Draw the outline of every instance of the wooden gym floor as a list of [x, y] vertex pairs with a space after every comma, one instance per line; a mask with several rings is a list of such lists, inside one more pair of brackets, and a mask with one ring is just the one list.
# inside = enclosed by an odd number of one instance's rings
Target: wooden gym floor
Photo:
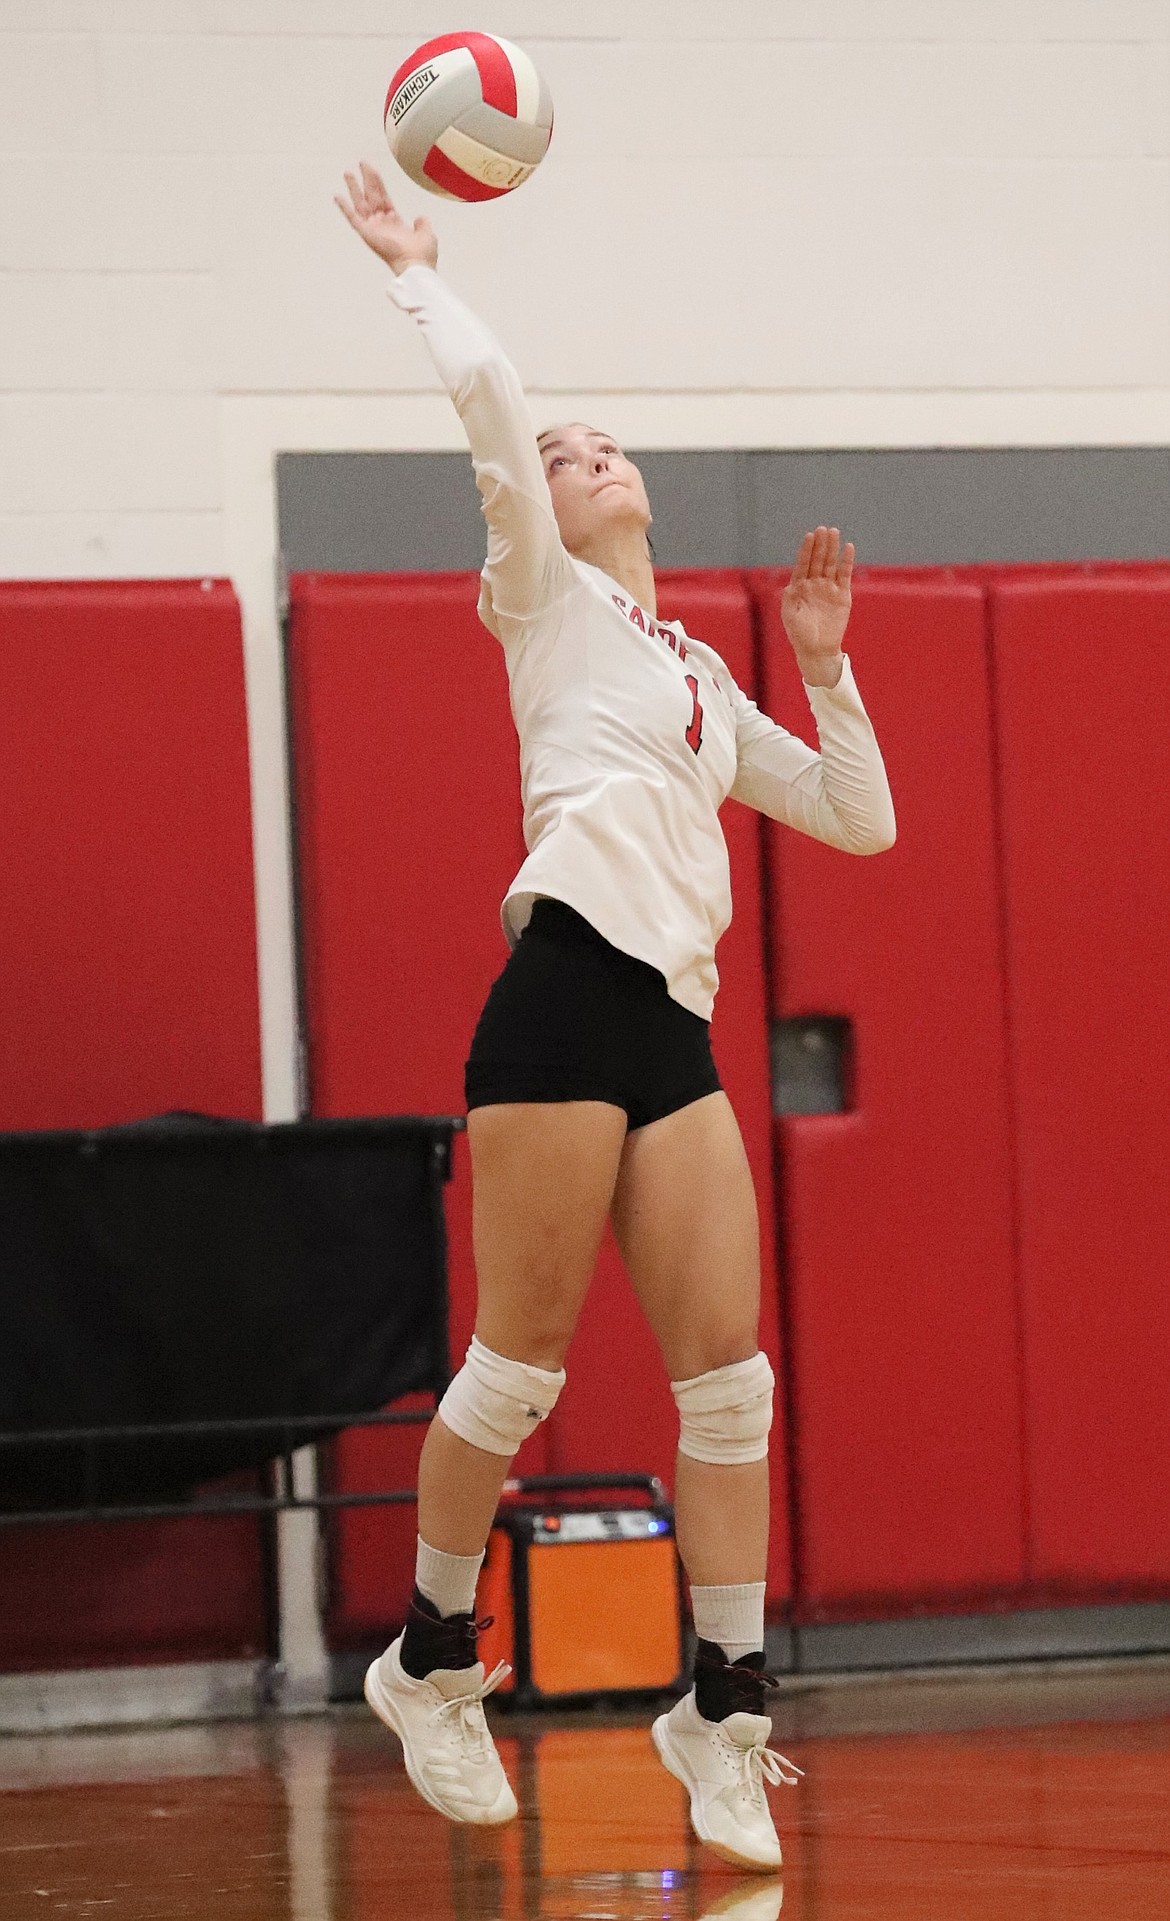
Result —
[[807, 1770], [801, 1788], [773, 1792], [786, 1863], [778, 1879], [739, 1876], [690, 1842], [681, 1789], [660, 1769], [647, 1744], [648, 1711], [492, 1718], [522, 1808], [520, 1821], [493, 1834], [453, 1827], [427, 1809], [408, 1787], [395, 1741], [359, 1706], [308, 1719], [0, 1739], [0, 1921], [399, 1921], [528, 1921], [529, 1917], [581, 1917], [583, 1921], [688, 1921], [711, 1915], [757, 1921], [875, 1921], [1167, 1921], [1170, 1916], [1170, 1658], [786, 1685], [774, 1712], [776, 1744]]

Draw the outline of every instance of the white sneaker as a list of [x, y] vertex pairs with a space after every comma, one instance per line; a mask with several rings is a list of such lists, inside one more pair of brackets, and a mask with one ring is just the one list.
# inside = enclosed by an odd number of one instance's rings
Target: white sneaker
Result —
[[772, 1728], [767, 1717], [738, 1711], [719, 1722], [708, 1721], [699, 1714], [693, 1689], [652, 1725], [652, 1738], [662, 1763], [690, 1792], [690, 1819], [696, 1835], [720, 1857], [742, 1867], [774, 1869], [781, 1867], [781, 1851], [764, 1790], [764, 1781], [794, 1785], [803, 1771], [765, 1745]]
[[500, 1662], [486, 1678], [482, 1661], [464, 1669], [436, 1669], [420, 1681], [404, 1671], [399, 1660], [401, 1634], [367, 1670], [363, 1693], [374, 1712], [401, 1739], [408, 1777], [427, 1803], [452, 1821], [493, 1826], [511, 1821], [518, 1812], [515, 1796], [504, 1772], [484, 1715], [482, 1701], [509, 1673], [508, 1663]]

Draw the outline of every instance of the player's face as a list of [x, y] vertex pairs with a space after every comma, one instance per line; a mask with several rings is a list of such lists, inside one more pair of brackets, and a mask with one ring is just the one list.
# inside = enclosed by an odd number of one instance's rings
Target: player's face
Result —
[[550, 429], [539, 437], [540, 452], [561, 537], [570, 553], [586, 548], [608, 528], [624, 521], [645, 530], [651, 523], [650, 508], [641, 475], [611, 437], [580, 422]]

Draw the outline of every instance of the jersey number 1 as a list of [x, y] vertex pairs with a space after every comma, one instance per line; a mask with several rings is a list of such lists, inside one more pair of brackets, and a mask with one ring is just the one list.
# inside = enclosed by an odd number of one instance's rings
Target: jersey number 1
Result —
[[691, 721], [687, 728], [685, 737], [688, 745], [697, 756], [701, 746], [703, 710], [699, 701], [697, 676], [686, 675], [686, 683], [692, 694], [693, 709]]

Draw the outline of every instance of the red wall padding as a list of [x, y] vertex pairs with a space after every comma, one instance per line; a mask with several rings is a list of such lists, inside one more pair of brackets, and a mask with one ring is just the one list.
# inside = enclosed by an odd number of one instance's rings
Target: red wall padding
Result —
[[[180, 1107], [258, 1120], [262, 1112], [248, 748], [239, 608], [227, 582], [0, 583], [0, 818], [4, 820], [3, 891], [0, 895], [0, 1126], [8, 1129], [95, 1127]], [[258, 1524], [242, 1519], [0, 1532], [0, 1666], [57, 1668], [103, 1662], [259, 1654], [265, 1634]]]
[[[1010, 1144], [1002, 1000], [1002, 962], [983, 593], [973, 585], [875, 583], [858, 574], [847, 648], [886, 763], [899, 822], [897, 846], [877, 856], [849, 856], [776, 824], [767, 826], [775, 1016], [845, 1015], [854, 1023], [855, 1081], [851, 1112], [779, 1119], [786, 1276], [795, 1404], [797, 1599], [801, 1613], [896, 1612], [1016, 1585], [1024, 1556], [1019, 1333], [1012, 1250]], [[779, 616], [781, 581], [760, 579], [764, 707], [815, 745], [816, 729]]]
[[[1159, 1592], [1170, 1577], [1168, 1195], [1170, 1128], [1157, 1066], [1168, 1057], [1170, 569], [1154, 562], [1078, 566], [862, 570], [847, 644], [889, 768], [899, 819], [898, 846], [873, 860], [842, 855], [727, 805], [736, 917], [720, 948], [714, 1049], [745, 1138], [760, 1203], [765, 1347], [789, 1368], [795, 1417], [795, 1604], [803, 1617], [969, 1604], [987, 1596]], [[0, 805], [7, 833], [0, 913], [0, 1127], [91, 1126], [180, 1106], [256, 1118], [262, 1113], [246, 717], [238, 604], [226, 582], [0, 583]], [[290, 656], [313, 1113], [463, 1112], [462, 1063], [485, 994], [506, 958], [497, 905], [522, 855], [516, 745], [500, 651], [474, 617], [475, 577], [301, 577], [295, 582]], [[21, 1667], [258, 1654], [265, 1640], [256, 1524], [225, 1521], [0, 1535], [0, 1664]], [[557, 1413], [525, 1451], [520, 1467], [672, 1469], [676, 1420], [661, 1366], [608, 1235]], [[816, 738], [778, 613], [781, 575], [756, 576], [759, 682], [743, 575], [660, 575], [660, 607], [721, 651], [739, 682], [785, 725]], [[858, 1041], [852, 1112], [771, 1122], [768, 1014], [848, 1014]], [[344, 1515], [335, 1530], [334, 1639], [362, 1639], [402, 1612], [410, 1582], [414, 1511]], [[458, 1139], [449, 1203], [453, 1357], [466, 1345], [474, 1307], [467, 1142]], [[348, 1487], [413, 1480], [420, 1430], [342, 1438], [334, 1478]], [[786, 1436], [777, 1418], [771, 1606], [793, 1593], [785, 1515]], [[772, 1144], [782, 1184], [787, 1353], [778, 1330]], [[994, 703], [988, 698], [987, 602], [994, 629]]]
[[1020, 1276], [1025, 1317], [1028, 1446], [1034, 1577], [1052, 1588], [1166, 1583], [1170, 1576], [1170, 1114], [1166, 1074], [1170, 1042], [1170, 569], [1115, 569], [1105, 578], [1000, 584], [993, 596], [994, 656], [1004, 831], [1012, 1057], [1021, 1211]]
[[[464, 1112], [463, 1065], [483, 1002], [508, 956], [498, 906], [523, 856], [518, 756], [502, 653], [476, 616], [477, 576], [297, 576], [292, 579], [289, 654], [305, 1001], [312, 1113], [317, 1116]], [[372, 1634], [405, 1613], [413, 1572], [414, 1510], [343, 1511], [335, 1527], [330, 1631], [337, 1642]], [[452, 1357], [462, 1357], [474, 1320], [470, 1165], [466, 1139], [456, 1137], [447, 1204]], [[335, 1445], [334, 1482], [343, 1488], [413, 1485], [422, 1430], [349, 1432]], [[522, 1465], [539, 1472], [547, 1462], [543, 1430], [526, 1447]]]
[[0, 906], [0, 1060], [0, 1124], [10, 1129], [98, 1126], [181, 1106], [247, 1118], [261, 1118], [259, 1024], [248, 755], [239, 608], [228, 582], [0, 583], [0, 817], [5, 821], [4, 890]]
[[[253, 1517], [237, 1516], [146, 1522], [5, 1528], [0, 1533], [0, 1671], [36, 1672], [183, 1661], [260, 1659], [268, 1650], [259, 1525]], [[241, 1477], [233, 1485], [252, 1490], [256, 1482]]]
[[[305, 976], [313, 1113], [463, 1112], [462, 1067], [484, 998], [508, 956], [498, 922], [499, 903], [523, 855], [517, 748], [503, 659], [475, 617], [475, 578], [300, 576], [293, 580], [290, 650]], [[649, 1470], [672, 1476], [678, 1422], [661, 1363], [607, 1232], [592, 1292], [568, 1361], [568, 1384], [555, 1413], [518, 1459], [518, 1470]], [[720, 952], [724, 1008], [715, 1036], [720, 1065], [741, 1120], [760, 1195], [764, 1252], [765, 1340], [776, 1356], [767, 1057], [759, 894], [758, 823], [735, 807], [726, 815], [739, 917]], [[378, 1631], [405, 1608], [412, 1566], [413, 1512], [343, 1515], [335, 1535], [333, 1634], [339, 1642]], [[752, 624], [742, 578], [663, 577], [662, 603], [711, 641], [750, 685]], [[458, 1361], [470, 1332], [474, 1303], [468, 1155], [458, 1143], [455, 1181], [448, 1191], [453, 1358]], [[419, 1434], [345, 1436], [336, 1449], [335, 1475], [345, 1487], [413, 1481]], [[779, 1519], [769, 1579], [774, 1600], [787, 1593], [787, 1540]], [[783, 1517], [783, 1422], [776, 1422], [778, 1510]]]
[[[611, 1232], [607, 1232], [594, 1285], [580, 1321], [568, 1365], [566, 1386], [550, 1423], [550, 1455], [556, 1469], [645, 1467], [672, 1483], [679, 1422], [658, 1351], [630, 1291]], [[737, 1115], [754, 1177], [760, 1215], [762, 1283], [761, 1341], [780, 1376], [772, 1178], [770, 1078], [761, 897], [760, 816], [730, 801], [721, 814], [732, 870], [733, 920], [716, 954], [720, 978], [711, 1039], [720, 1076]], [[679, 618], [688, 632], [711, 645], [722, 656], [740, 687], [755, 697], [752, 610], [742, 573], [658, 572], [658, 608], [664, 620]], [[773, 1608], [790, 1594], [783, 1397], [779, 1395], [771, 1440], [774, 1515], [768, 1573], [768, 1602]]]
[[[1083, 1216], [1135, 1118], [1120, 1093], [1165, 1043], [1148, 1008], [1166, 958], [1150, 938], [1136, 967], [1124, 943], [1151, 916], [1152, 854], [1138, 871], [1093, 840], [1091, 878], [1076, 883], [1062, 849], [1108, 811], [1027, 737], [1037, 696], [1057, 675], [1057, 657], [1023, 638], [1063, 580], [1093, 601], [1092, 627], [1122, 659], [1135, 625], [1160, 636], [1165, 569], [1102, 565], [1089, 568], [883, 569], [859, 572], [848, 647], [889, 768], [900, 822], [897, 847], [874, 859], [842, 855], [730, 805], [725, 811], [737, 914], [722, 946], [714, 1048], [744, 1134], [761, 1204], [766, 1346], [777, 1356], [770, 1141], [778, 1152], [795, 1462], [796, 1608], [806, 1618], [966, 1605], [1078, 1584], [1083, 1592], [1165, 1578], [1149, 1539], [1150, 1496], [1134, 1461], [1155, 1476], [1165, 1329], [1138, 1255], [1165, 1246], [1154, 1171], [1166, 1141], [1142, 1121], [1147, 1206], [1121, 1234], [1112, 1205], [1078, 1228], [1061, 1224], [1061, 1168], [1079, 1167]], [[461, 1064], [487, 988], [506, 960], [497, 904], [522, 854], [515, 747], [502, 660], [474, 617], [474, 579], [376, 578], [295, 582], [292, 659], [314, 1112], [462, 1111]], [[671, 1469], [676, 1424], [659, 1362], [608, 1236], [559, 1404], [522, 1466]], [[767, 1019], [847, 1014], [857, 1037], [853, 1105], [844, 1116], [770, 1118]], [[347, 1517], [339, 1534], [336, 1636], [369, 1635], [401, 1611], [409, 1581], [413, 1515]], [[722, 651], [741, 685], [755, 691], [742, 576], [661, 576], [660, 605]], [[778, 614], [782, 575], [757, 576], [761, 705], [813, 742], [816, 733]], [[1109, 980], [1130, 982], [1129, 1032], [1151, 1037], [1131, 1061], [1121, 1045], [1122, 1007], [1091, 1015], [1092, 953], [1069, 979], [1062, 889], [1108, 929]], [[467, 1340], [474, 1296], [467, 1145], [459, 1142], [450, 1200], [454, 1358]], [[345, 1439], [338, 1472], [346, 1485], [412, 1479], [419, 1435]], [[1078, 1027], [1114, 1047], [1111, 1104], [1084, 1061], [1080, 1083], [1039, 1018], [1069, 1003]], [[1068, 1289], [1072, 1249], [1101, 1251], [1104, 1236], [1131, 1284], [1121, 1315]], [[1085, 709], [1100, 734], [1106, 701], [1077, 668], [1057, 742]], [[1001, 734], [993, 740], [986, 609], [996, 593]], [[773, 1607], [791, 1591], [786, 1534], [778, 1523], [768, 1587]], [[1086, 1403], [1080, 1375], [1092, 1383], [1101, 1420], [1070, 1445]], [[1000, 860], [996, 756], [1003, 757], [1007, 869]], [[621, 1354], [634, 1390], [596, 1392]], [[1155, 661], [1142, 656], [1136, 682], [1165, 698]], [[1024, 1251], [1023, 1299], [1013, 1237], [1018, 1202]], [[1015, 1051], [1008, 1086], [1008, 964]], [[777, 1425], [777, 1493], [784, 1485], [784, 1433]], [[1021, 1115], [1017, 1196], [1012, 1101]]]

